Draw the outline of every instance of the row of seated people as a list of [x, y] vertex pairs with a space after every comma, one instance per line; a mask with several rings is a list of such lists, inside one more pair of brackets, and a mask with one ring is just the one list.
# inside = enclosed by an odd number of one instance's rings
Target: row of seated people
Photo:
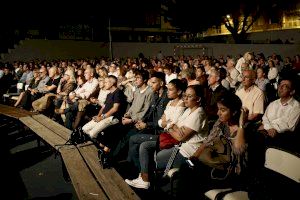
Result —
[[[106, 78], [95, 78], [96, 74], [94, 68], [90, 67], [84, 70], [82, 74], [78, 72], [83, 70], [77, 70], [77, 73], [74, 72], [74, 68], [68, 67], [61, 75], [59, 68], [55, 66], [48, 69], [43, 65], [38, 69], [33, 69], [33, 78], [30, 82], [30, 84], [25, 86], [26, 90], [21, 90], [19, 97], [13, 106], [23, 108], [29, 110], [41, 112], [45, 113], [53, 118], [58, 120], [62, 117], [67, 128], [72, 129], [78, 127], [85, 113], [87, 113], [91, 116], [98, 109], [103, 105], [109, 90], [105, 87]], [[127, 103], [131, 101], [133, 91], [130, 91], [132, 87], [131, 83], [132, 79], [130, 77], [122, 82], [123, 87], [128, 86], [130, 89], [124, 88], [126, 96]], [[132, 73], [131, 69], [128, 74]], [[75, 122], [75, 118], [79, 120]], [[105, 77], [108, 77], [107, 72]], [[80, 117], [76, 117], [77, 114]], [[83, 111], [88, 110], [88, 112]]]
[[[256, 82], [260, 89], [264, 91], [266, 90], [266, 83], [271, 82], [276, 88], [276, 84], [280, 75], [286, 71], [294, 70], [296, 72], [296, 67], [291, 60], [282, 64], [277, 54], [273, 54], [266, 59], [260, 54], [254, 55], [254, 53], [246, 52], [243, 57], [241, 57], [236, 60], [228, 55], [226, 60], [221, 56], [219, 59], [202, 56], [193, 57], [189, 56], [185, 57], [179, 57], [177, 61], [174, 57], [165, 57], [161, 60], [150, 59], [148, 62], [147, 59], [131, 60], [129, 57], [123, 65], [117, 58], [115, 62], [120, 64], [117, 65], [104, 59], [100, 60], [90, 60], [88, 63], [86, 60], [66, 61], [54, 62], [48, 63], [44, 61], [39, 63], [37, 62], [27, 62], [29, 63], [16, 62], [10, 67], [15, 69], [7, 74], [7, 63], [4, 68], [0, 63], [0, 81], [3, 85], [3, 89], [10, 85], [11, 81], [9, 75], [13, 75], [13, 81], [17, 81], [25, 85], [29, 85], [33, 77], [33, 69], [38, 69], [42, 65], [49, 67], [52, 66], [57, 66], [58, 74], [63, 74], [67, 66], [72, 66], [78, 75], [83, 73], [86, 67], [93, 66], [96, 72], [95, 77], [105, 78], [108, 74], [117, 76], [119, 82], [126, 78], [125, 74], [130, 68], [145, 69], [149, 69], [153, 68], [156, 71], [163, 71], [166, 75], [166, 81], [167, 83], [173, 78], [181, 77], [186, 78], [189, 84], [193, 84], [206, 82], [206, 78], [210, 73], [211, 69], [215, 68], [220, 70], [220, 77], [222, 85], [229, 90], [236, 90], [242, 79], [242, 70], [246, 68], [257, 70], [257, 78]], [[272, 97], [269, 101], [275, 100]], [[289, 60], [289, 56], [285, 59]]]
[[[160, 133], [167, 132], [176, 140], [182, 143], [173, 163], [173, 167], [184, 168], [187, 159], [197, 160], [206, 147], [212, 144], [215, 137], [220, 133], [232, 141], [232, 153], [239, 157], [234, 171], [238, 174], [247, 167], [252, 166], [252, 174], [262, 164], [266, 142], [274, 141], [289, 132], [294, 132], [299, 119], [300, 111], [299, 102], [293, 98], [295, 91], [293, 81], [287, 78], [281, 80], [278, 89], [280, 99], [270, 103], [265, 112], [264, 105], [264, 93], [254, 84], [255, 78], [255, 72], [251, 70], [243, 70], [243, 87], [234, 94], [226, 91], [208, 95], [209, 101], [205, 99], [204, 88], [198, 85], [191, 85], [187, 87], [178, 79], [171, 80], [166, 89], [164, 74], [159, 72], [152, 74], [150, 81], [152, 93], [144, 92], [149, 90], [147, 78], [137, 75], [136, 80], [138, 89], [135, 94], [134, 102], [124, 116], [119, 108], [122, 104], [120, 92], [117, 88], [116, 78], [110, 77], [110, 97], [106, 99], [105, 105], [93, 119], [82, 127], [83, 131], [99, 143], [99, 156], [104, 168], [109, 166], [109, 156], [127, 152], [127, 159], [137, 170], [138, 178], [125, 180], [130, 186], [146, 189], [150, 188], [150, 178], [154, 154], [157, 150], [157, 144]], [[156, 169], [165, 169], [174, 147], [166, 149], [160, 150], [156, 155]], [[199, 179], [203, 180], [203, 192], [209, 185], [209, 170], [208, 166], [204, 166]], [[209, 77], [210, 86], [217, 91], [217, 87], [222, 87], [214, 75], [219, 72], [212, 72]], [[153, 94], [148, 108], [145, 109], [145, 94]], [[182, 180], [189, 189], [193, 188], [192, 183], [183, 176]], [[215, 119], [209, 135], [209, 119]], [[136, 117], [136, 113], [142, 110], [146, 111], [143, 116]], [[215, 116], [210, 114], [212, 108], [215, 108]], [[128, 149], [124, 148], [128, 144]], [[186, 190], [182, 191], [186, 195]], [[212, 85], [214, 80], [216, 84]]]
[[[30, 108], [33, 101], [32, 106], [37, 110], [45, 110], [49, 105], [49, 99], [54, 99], [54, 105], [58, 108], [68, 107], [64, 109], [55, 109], [56, 113], [65, 115], [65, 125], [70, 129], [78, 127], [74, 125], [75, 116], [85, 110], [85, 106], [88, 104], [87, 99], [91, 102], [103, 106], [106, 96], [109, 92], [109, 88], [104, 87], [104, 80], [100, 78], [99, 83], [94, 77], [95, 72], [91, 67], [84, 71], [84, 76], [77, 76], [77, 88], [71, 93], [76, 86], [75, 81], [75, 76], [73, 70], [70, 68], [65, 71], [63, 77], [58, 76], [58, 70], [55, 66], [49, 69], [49, 76], [47, 76], [47, 70], [45, 67], [41, 67], [38, 71], [34, 69], [34, 78], [31, 83], [26, 92], [22, 92], [15, 106], [21, 105], [21, 107]], [[245, 70], [245, 74], [243, 71], [243, 84], [244, 90], [239, 90], [235, 93], [243, 100], [244, 104], [249, 110], [249, 120], [256, 120], [260, 118], [264, 111], [264, 102], [263, 104], [264, 94], [254, 85], [255, 77], [255, 73], [250, 70]], [[225, 90], [220, 83], [220, 72], [217, 70], [211, 70], [208, 80], [209, 88], [205, 87], [206, 85], [202, 84], [206, 90], [204, 93], [207, 100], [206, 105], [206, 110], [209, 122], [212, 122], [218, 118], [217, 114], [216, 99], [227, 91]], [[101, 87], [98, 97], [98, 99], [89, 97], [98, 89], [96, 88]], [[95, 107], [91, 105], [92, 108], [88, 109], [91, 106], [87, 106], [87, 110], [97, 114], [94, 110]], [[249, 88], [251, 95], [244, 94], [245, 88]], [[56, 94], [54, 96], [51, 92], [56, 90]], [[38, 98], [45, 94], [45, 98]], [[81, 100], [76, 101], [77, 97]], [[68, 98], [65, 97], [69, 94]]]
[[[276, 91], [277, 83], [280, 76], [279, 72], [285, 71], [292, 68], [291, 67], [279, 65], [278, 63], [278, 59], [271, 57], [266, 60], [260, 57], [254, 58], [253, 55], [248, 52], [242, 57], [238, 61], [235, 65], [235, 60], [232, 58], [214, 63], [209, 58], [198, 59], [190, 60], [187, 62], [183, 62], [182, 60], [178, 60], [179, 66], [176, 67], [176, 62], [173, 60], [167, 60], [167, 63], [160, 62], [151, 62], [151, 63], [157, 71], [163, 71], [165, 74], [167, 83], [174, 78], [185, 78], [189, 84], [198, 84], [207, 86], [207, 80], [208, 76], [213, 69], [217, 69], [220, 73], [218, 78], [222, 85], [228, 90], [236, 91], [242, 81], [242, 71], [245, 69], [253, 69], [257, 70], [257, 78], [255, 81], [257, 85], [265, 94], [265, 104], [269, 103], [277, 98]], [[105, 78], [108, 74], [115, 75], [118, 79], [118, 83], [125, 82], [122, 80], [127, 79], [127, 75], [130, 71], [130, 67], [126, 66], [126, 64], [122, 66], [117, 66], [113, 62], [107, 67], [105, 60], [101, 60], [101, 64], [95, 64], [95, 70], [94, 77], [98, 77]], [[14, 63], [15, 70], [7, 74], [10, 75], [14, 72], [15, 79], [27, 86], [33, 78], [33, 69], [38, 70], [38, 65], [31, 62], [29, 64], [25, 63], [22, 65], [18, 66], [18, 63]], [[90, 66], [87, 62], [83, 62], [80, 68], [73, 62], [71, 68], [76, 70], [77, 75], [83, 75], [85, 68]], [[57, 68], [57, 76], [60, 75], [63, 79], [63, 73], [67, 66], [67, 62], [61, 62], [60, 64], [54, 63]], [[6, 85], [10, 84], [9, 77], [2, 81], [5, 77], [1, 77], [1, 82]], [[131, 67], [144, 68], [145, 66], [144, 61], [141, 66], [132, 65]], [[38, 93], [52, 92], [47, 89]], [[31, 107], [31, 102], [28, 103], [25, 107]], [[132, 95], [133, 91], [127, 90]], [[126, 94], [128, 100], [130, 94]], [[150, 66], [146, 69], [150, 69]], [[130, 81], [130, 79], [125, 81]], [[53, 87], [58, 87], [57, 85]], [[36, 81], [39, 81], [35, 78]]]
[[[85, 110], [85, 107], [88, 102], [83, 100], [88, 100], [92, 103], [97, 103], [101, 106], [104, 102], [107, 94], [109, 90], [104, 88], [104, 79], [99, 79], [99, 86], [98, 86], [98, 82], [95, 78], [95, 72], [93, 68], [89, 68], [84, 72], [84, 76], [77, 76], [77, 88], [73, 90], [76, 86], [75, 81], [75, 76], [71, 67], [64, 72], [64, 75], [59, 75], [57, 66], [49, 69], [49, 76], [47, 76], [47, 70], [43, 65], [39, 70], [35, 69], [33, 75], [34, 77], [29, 86], [26, 92], [22, 92], [18, 100], [14, 105], [29, 109], [32, 105], [36, 111], [45, 110], [45, 107], [49, 107], [49, 99], [55, 99], [55, 103], [56, 108], [60, 108], [62, 103], [69, 108], [63, 109], [56, 109], [56, 113], [65, 115], [66, 126], [71, 129], [76, 128], [78, 123], [74, 123], [74, 118], [80, 119], [76, 121], [80, 121], [81, 117], [73, 117], [78, 114], [82, 114], [82, 110]], [[206, 109], [209, 121], [213, 121], [217, 119], [216, 110], [217, 112], [216, 99], [226, 91], [220, 84], [221, 80], [221, 70], [211, 69], [208, 77], [208, 81], [194, 81], [194, 84], [199, 84], [205, 87], [205, 96], [208, 100], [206, 103]], [[251, 97], [256, 98], [256, 102], [260, 102], [253, 104], [253, 100], [243, 100], [248, 103], [248, 104], [250, 115], [249, 119], [252, 118], [252, 120], [263, 114], [264, 110], [264, 106], [261, 102], [264, 96], [257, 87], [252, 87], [254, 80], [258, 87], [260, 85], [255, 78], [255, 74], [250, 70], [242, 65], [241, 71], [246, 70], [246, 75], [241, 77], [243, 81], [244, 77], [247, 84], [247, 86], [241, 85], [244, 87], [255, 88], [252, 93], [256, 93], [256, 95], [248, 95], [247, 98]], [[101, 87], [99, 94], [98, 99], [94, 98], [92, 94], [96, 92], [99, 87]], [[193, 81], [186, 77], [188, 85], [191, 85]], [[238, 90], [237, 94], [241, 93], [240, 97], [245, 95], [242, 90]], [[61, 101], [69, 94], [70, 94], [66, 101]], [[204, 72], [200, 73], [198, 69], [201, 69], [201, 67], [196, 69], [200, 75], [205, 73]], [[93, 112], [93, 105], [92, 108], [87, 110]], [[46, 98], [39, 98], [43, 96], [44, 94]], [[255, 114], [251, 115], [254, 109]], [[81, 100], [76, 101], [77, 97]], [[128, 101], [128, 94], [127, 96], [127, 103]], [[230, 67], [228, 64], [228, 70]], [[186, 73], [182, 73], [183, 76]], [[87, 106], [88, 109], [91, 106]]]
[[[26, 90], [21, 92], [18, 99], [13, 106], [23, 108], [29, 110], [43, 112], [47, 113], [51, 116], [55, 118], [60, 112], [61, 108], [66, 108], [66, 104], [68, 106], [69, 110], [73, 110], [71, 105], [77, 105], [76, 112], [78, 109], [78, 103], [79, 99], [84, 100], [88, 99], [92, 94], [96, 92], [99, 87], [99, 82], [94, 76], [94, 69], [86, 69], [84, 75], [80, 75], [76, 78], [75, 74], [74, 69], [70, 68], [66, 69], [64, 73], [61, 76], [58, 72], [58, 68], [54, 66], [48, 70], [43, 66], [39, 69], [35, 69], [33, 72], [33, 78], [30, 83], [27, 87]], [[72, 122], [73, 116], [68, 114], [66, 118], [71, 117], [71, 120], [66, 120], [66, 127], [72, 129]], [[74, 112], [69, 112], [72, 114], [76, 114], [75, 110]], [[103, 92], [106, 94], [109, 92], [105, 91]]]

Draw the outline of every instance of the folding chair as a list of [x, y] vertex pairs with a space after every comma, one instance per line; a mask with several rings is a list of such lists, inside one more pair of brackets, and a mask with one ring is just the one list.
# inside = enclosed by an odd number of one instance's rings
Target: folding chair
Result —
[[[292, 183], [299, 184], [300, 182], [300, 156], [296, 153], [289, 152], [285, 150], [272, 147], [269, 147], [266, 151], [266, 155], [265, 166], [264, 164], [265, 169], [271, 170], [273, 172], [277, 175], [281, 175], [288, 178], [294, 182]], [[245, 191], [236, 191], [229, 188], [225, 189], [213, 189], [206, 192], [205, 195], [208, 198], [212, 200], [216, 199], [231, 200], [248, 200], [248, 193]], [[224, 192], [224, 195], [217, 195], [221, 193]]]

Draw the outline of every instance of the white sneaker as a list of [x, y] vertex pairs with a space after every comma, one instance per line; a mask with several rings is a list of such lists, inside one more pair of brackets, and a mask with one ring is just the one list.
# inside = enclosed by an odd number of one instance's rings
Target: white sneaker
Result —
[[150, 182], [147, 182], [143, 181], [141, 176], [140, 176], [137, 178], [132, 180], [126, 179], [125, 180], [126, 183], [131, 186], [137, 188], [144, 189], [148, 189], [150, 186]]

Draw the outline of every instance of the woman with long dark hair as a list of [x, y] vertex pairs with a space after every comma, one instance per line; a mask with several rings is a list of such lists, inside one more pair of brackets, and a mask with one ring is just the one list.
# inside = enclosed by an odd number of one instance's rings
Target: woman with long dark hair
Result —
[[[191, 166], [187, 167], [187, 165], [182, 167], [181, 171], [179, 192], [178, 196], [188, 194], [192, 196], [195, 195], [202, 195], [212, 187], [216, 188], [219, 187], [229, 187], [232, 182], [240, 179], [236, 179], [246, 167], [246, 152], [247, 146], [245, 138], [245, 122], [247, 118], [247, 110], [243, 108], [241, 100], [235, 94], [227, 93], [217, 101], [218, 111], [218, 118], [210, 132], [209, 136], [205, 139], [201, 145], [189, 159], [188, 163], [193, 163], [190, 165], [194, 165], [194, 170], [190, 170]], [[217, 142], [216, 138], [223, 136], [225, 138], [229, 147], [229, 152], [227, 152], [231, 160], [224, 164], [224, 169], [219, 169], [218, 171], [217, 178], [223, 179], [216, 181], [214, 176], [212, 174], [212, 165], [209, 160], [204, 158], [210, 158], [204, 156], [208, 149], [216, 146]], [[188, 193], [196, 189], [197, 193]], [[220, 152], [215, 152], [214, 152], [217, 157]], [[232, 170], [228, 171], [228, 166], [230, 166]], [[191, 182], [197, 182], [197, 185], [196, 185]]]
[[[134, 187], [142, 189], [147, 189], [150, 187], [149, 174], [150, 163], [153, 163], [153, 159], [152, 159], [158, 143], [157, 143], [159, 135], [154, 135], [138, 134], [130, 137], [129, 144], [128, 161], [133, 163], [135, 167], [139, 170], [140, 174], [139, 174], [138, 178], [132, 180], [126, 179], [126, 183]], [[172, 79], [167, 86], [168, 90], [167, 94], [169, 99], [172, 99], [167, 105], [164, 113], [158, 123], [161, 128], [164, 128], [165, 132], [168, 132], [171, 126], [175, 125], [185, 110], [185, 106], [182, 97], [183, 92], [185, 91], [186, 85], [178, 79]], [[146, 141], [142, 138], [148, 138], [146, 137], [150, 138]], [[139, 142], [143, 140], [143, 143]]]

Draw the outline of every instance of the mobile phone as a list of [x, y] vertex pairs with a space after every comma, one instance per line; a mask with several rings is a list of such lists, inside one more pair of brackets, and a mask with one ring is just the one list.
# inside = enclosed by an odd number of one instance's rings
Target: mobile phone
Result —
[[186, 161], [189, 166], [190, 168], [191, 166], [191, 168], [195, 166], [192, 161], [188, 159], [187, 161], [186, 159]]

